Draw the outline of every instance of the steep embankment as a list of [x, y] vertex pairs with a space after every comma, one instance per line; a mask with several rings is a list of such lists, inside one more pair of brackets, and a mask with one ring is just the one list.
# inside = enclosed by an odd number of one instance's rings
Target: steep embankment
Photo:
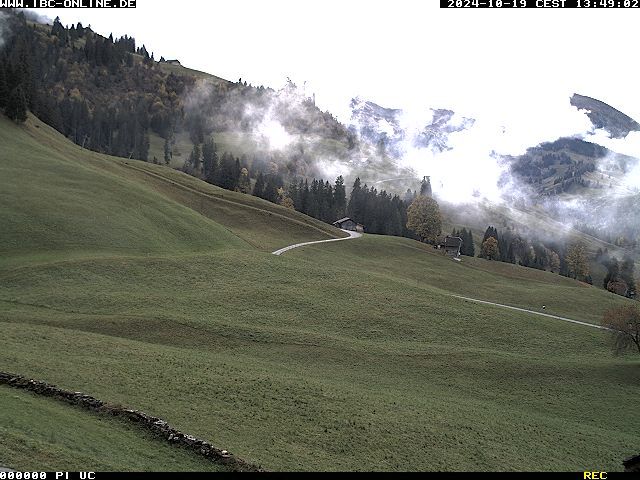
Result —
[[30, 117], [26, 127], [19, 128], [0, 117], [0, 173], [3, 179], [2, 195], [0, 199], [0, 224], [4, 225], [0, 249], [4, 263], [27, 254], [33, 258], [76, 255], [119, 255], [205, 252], [225, 248], [258, 248], [266, 251], [298, 241], [322, 239], [344, 236], [339, 230], [313, 219], [254, 197], [223, 190], [164, 167], [110, 157], [85, 150], [73, 144], [34, 117]]

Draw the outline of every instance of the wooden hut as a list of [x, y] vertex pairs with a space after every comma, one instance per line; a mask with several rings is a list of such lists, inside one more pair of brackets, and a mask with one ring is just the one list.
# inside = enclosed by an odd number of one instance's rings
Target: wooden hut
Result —
[[333, 225], [339, 228], [344, 230], [355, 231], [357, 230], [357, 226], [358, 224], [350, 218], [349, 217], [345, 217], [345, 218], [338, 220], [337, 221], [333, 223]]

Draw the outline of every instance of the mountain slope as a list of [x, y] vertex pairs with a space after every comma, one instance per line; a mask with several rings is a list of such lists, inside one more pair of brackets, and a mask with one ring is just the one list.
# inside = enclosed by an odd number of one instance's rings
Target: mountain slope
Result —
[[0, 247], [3, 259], [18, 254], [43, 254], [91, 252], [95, 254], [124, 254], [157, 253], [171, 251], [207, 251], [223, 248], [251, 248], [246, 243], [220, 226], [128, 179], [122, 170], [122, 162], [115, 163], [65, 142], [65, 150], [55, 149], [57, 134], [33, 117], [26, 128], [17, 128], [4, 117], [0, 119], [0, 173], [3, 185], [0, 207], [0, 221], [3, 226]]
[[625, 137], [632, 131], [640, 131], [640, 124], [632, 118], [603, 102], [593, 98], [577, 94], [574, 94], [571, 99], [571, 105], [581, 110], [585, 110], [595, 128], [604, 129], [608, 131], [613, 138], [621, 138]]
[[[551, 273], [477, 259], [454, 262], [428, 246], [408, 239], [368, 235], [353, 241], [300, 248], [276, 258], [267, 248], [303, 235], [329, 237], [312, 220], [278, 206], [239, 194], [231, 194], [164, 167], [99, 155], [81, 149], [33, 119], [26, 127], [2, 123], [2, 163], [9, 174], [1, 176], [3, 198], [0, 232], [11, 244], [0, 265], [0, 367], [109, 401], [129, 405], [166, 419], [178, 428], [230, 449], [234, 454], [272, 470], [579, 470], [595, 464], [606, 470], [619, 470], [621, 459], [636, 452], [639, 421], [635, 413], [640, 379], [634, 356], [612, 357], [605, 332], [536, 316], [462, 301], [450, 294], [463, 294], [537, 310], [545, 303], [548, 312], [596, 323], [606, 308], [631, 301]], [[52, 242], [42, 227], [51, 217], [63, 232]], [[124, 253], [112, 252], [120, 230], [131, 245]], [[15, 436], [38, 428], [37, 418], [27, 416]], [[30, 204], [28, 219], [13, 220], [24, 204]], [[9, 462], [20, 455], [3, 446]], [[84, 221], [88, 209], [97, 221]], [[177, 225], [185, 235], [171, 235]], [[619, 415], [611, 415], [610, 405], [616, 405]], [[67, 211], [70, 221], [57, 221]]]
[[[23, 254], [35, 255], [118, 254], [185, 253], [210, 251], [222, 248], [258, 248], [270, 251], [297, 241], [331, 238], [344, 235], [338, 229], [298, 213], [253, 197], [220, 189], [164, 167], [97, 154], [73, 145], [52, 129], [32, 116], [25, 127], [18, 128], [3, 117], [0, 121], [0, 171], [3, 177], [3, 194], [0, 198], [0, 222], [4, 225], [0, 250], [4, 261], [11, 261], [11, 256]], [[265, 227], [260, 238], [251, 238], [258, 225]], [[225, 228], [215, 221], [222, 219], [226, 221]]]

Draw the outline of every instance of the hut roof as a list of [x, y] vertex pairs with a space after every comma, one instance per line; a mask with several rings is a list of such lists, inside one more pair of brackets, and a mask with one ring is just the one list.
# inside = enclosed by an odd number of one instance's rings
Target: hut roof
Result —
[[444, 243], [445, 248], [457, 248], [461, 246], [463, 242], [463, 240], [459, 237], [446, 237]]

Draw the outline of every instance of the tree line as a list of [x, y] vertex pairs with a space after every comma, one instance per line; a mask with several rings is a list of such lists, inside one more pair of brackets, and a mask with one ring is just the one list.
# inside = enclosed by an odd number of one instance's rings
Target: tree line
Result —
[[[195, 144], [182, 168], [184, 172], [199, 178], [207, 182], [226, 189], [253, 195], [298, 211], [325, 222], [330, 223], [347, 216], [364, 225], [367, 233], [416, 237], [406, 226], [408, 203], [396, 195], [392, 195], [383, 190], [379, 191], [374, 187], [369, 187], [356, 177], [348, 200], [343, 176], [337, 177], [333, 183], [323, 179], [283, 176], [276, 163], [267, 161], [256, 156], [250, 161], [245, 154], [239, 158], [228, 152], [219, 155], [217, 146], [212, 137], [208, 137], [203, 144]], [[165, 161], [167, 165], [172, 159], [170, 150], [166, 149]]]

